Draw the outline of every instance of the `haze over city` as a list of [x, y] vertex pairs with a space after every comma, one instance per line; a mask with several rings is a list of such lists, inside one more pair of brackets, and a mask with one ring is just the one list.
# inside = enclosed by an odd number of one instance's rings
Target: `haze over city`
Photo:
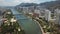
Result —
[[21, 3], [38, 3], [39, 4], [40, 3], [52, 1], [56, 1], [54, 0], [0, 0], [0, 6], [15, 6]]
[[0, 0], [0, 34], [60, 34], [60, 0]]

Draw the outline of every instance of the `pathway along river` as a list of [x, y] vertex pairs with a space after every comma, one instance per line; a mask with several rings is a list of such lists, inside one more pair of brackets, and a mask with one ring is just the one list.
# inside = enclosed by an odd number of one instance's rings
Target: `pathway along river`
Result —
[[20, 13], [14, 9], [11, 9], [14, 15], [18, 20], [19, 23], [24, 30], [26, 34], [42, 34], [41, 31], [40, 26], [33, 20], [32, 20], [29, 18], [25, 16], [21, 13]]

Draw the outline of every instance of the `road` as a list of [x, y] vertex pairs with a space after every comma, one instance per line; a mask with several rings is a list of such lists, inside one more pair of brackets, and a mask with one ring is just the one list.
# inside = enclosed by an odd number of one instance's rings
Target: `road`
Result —
[[24, 30], [26, 34], [42, 34], [41, 31], [40, 26], [33, 20], [25, 16], [21, 13], [20, 13], [17, 11], [13, 9], [11, 9], [14, 15], [17, 19], [19, 23]]

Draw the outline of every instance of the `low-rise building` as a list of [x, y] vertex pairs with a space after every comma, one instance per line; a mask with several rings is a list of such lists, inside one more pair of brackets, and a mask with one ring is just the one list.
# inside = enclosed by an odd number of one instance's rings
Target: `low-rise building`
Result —
[[34, 13], [35, 13], [39, 15], [40, 17], [41, 15], [40, 10], [36, 9], [35, 8]]

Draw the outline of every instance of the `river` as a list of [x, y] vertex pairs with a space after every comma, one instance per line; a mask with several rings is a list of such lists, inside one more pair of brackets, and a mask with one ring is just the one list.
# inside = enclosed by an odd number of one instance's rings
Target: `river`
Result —
[[26, 34], [42, 34], [41, 31], [40, 26], [33, 20], [25, 16], [21, 13], [20, 13], [17, 11], [13, 9], [11, 9], [14, 15], [17, 19], [19, 23], [24, 30]]

